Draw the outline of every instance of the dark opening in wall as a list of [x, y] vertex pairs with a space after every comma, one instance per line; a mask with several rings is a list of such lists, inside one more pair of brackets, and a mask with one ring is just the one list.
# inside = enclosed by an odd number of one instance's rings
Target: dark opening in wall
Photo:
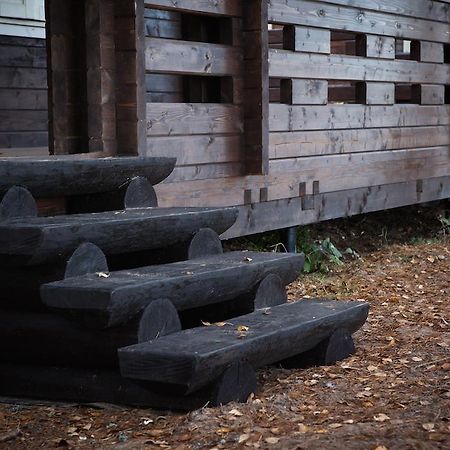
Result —
[[280, 25], [269, 24], [268, 26], [269, 48], [278, 49], [283, 49], [283, 39], [284, 27]]
[[280, 103], [281, 101], [281, 79], [279, 78], [269, 78], [269, 101], [272, 103]]
[[450, 44], [444, 44], [444, 63], [449, 64], [450, 64]]
[[183, 76], [183, 102], [192, 103], [234, 103], [233, 86], [233, 81], [232, 77], [188, 76]]
[[355, 33], [340, 31], [331, 31], [331, 54], [337, 54], [354, 56], [357, 55], [356, 48], [356, 44], [359, 34]]
[[396, 39], [395, 48], [395, 59], [414, 60], [419, 60], [420, 56], [420, 42], [418, 41], [405, 40], [401, 39]]
[[348, 81], [330, 80], [328, 83], [328, 102], [331, 103], [343, 104], [348, 103], [357, 103], [357, 82], [352, 81]]
[[405, 104], [412, 103], [416, 103], [417, 96], [417, 92], [415, 92], [412, 84], [396, 84], [395, 89], [395, 103], [400, 103]]
[[234, 45], [233, 40], [233, 24], [231, 18], [214, 17], [202, 15], [186, 14], [181, 14], [181, 32], [183, 40], [210, 43], [217, 44]]
[[450, 85], [446, 85], [445, 88], [445, 104], [450, 104]]

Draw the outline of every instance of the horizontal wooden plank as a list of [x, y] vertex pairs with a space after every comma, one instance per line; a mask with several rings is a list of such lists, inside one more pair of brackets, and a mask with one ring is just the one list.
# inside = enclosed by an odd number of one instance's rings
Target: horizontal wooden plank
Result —
[[[432, 22], [427, 20], [382, 13], [349, 6], [346, 0], [346, 6], [334, 5], [329, 3], [304, 0], [271, 0], [269, 7], [269, 21], [278, 24], [291, 24], [333, 29], [398, 37], [408, 39], [425, 40], [446, 43], [450, 43], [450, 35], [448, 23]], [[387, 0], [382, 4], [388, 4]]]
[[37, 110], [36, 111], [30, 110], [21, 111], [17, 110], [0, 110], [0, 132], [38, 131], [47, 131], [48, 127], [48, 115], [47, 111]]
[[[314, 181], [320, 181], [320, 193], [360, 188], [364, 187], [404, 182], [418, 179], [433, 178], [450, 175], [450, 165], [449, 146], [431, 148], [400, 150], [299, 158], [295, 160], [270, 160], [270, 175], [264, 176], [233, 177], [215, 180], [203, 180], [174, 183], [163, 183], [155, 187], [162, 204], [199, 205], [205, 204], [216, 205], [244, 205], [244, 191], [254, 192], [253, 201], [259, 201], [259, 191], [263, 188], [267, 188], [267, 201], [288, 198], [295, 198], [299, 196], [299, 185], [306, 182], [307, 194], [311, 194]], [[187, 192], [191, 193], [189, 197], [185, 196]]]
[[2, 68], [0, 72], [0, 88], [23, 89], [23, 88], [38, 89], [47, 89], [47, 70], [43, 68]]
[[0, 67], [24, 67], [47, 68], [47, 56], [45, 47], [9, 46], [4, 46], [0, 45]]
[[16, 145], [4, 146], [4, 133], [0, 133], [0, 157], [22, 157], [26, 156], [31, 157], [40, 157], [49, 155], [48, 142], [48, 137], [46, 133], [43, 133], [44, 138], [46, 138], [41, 141], [45, 142], [45, 146], [39, 146], [36, 140], [32, 140], [35, 134], [36, 133], [29, 133], [32, 137], [29, 142], [23, 143], [20, 147]]
[[208, 134], [237, 134], [243, 131], [240, 109], [238, 106], [221, 104], [193, 104], [180, 103], [176, 104], [158, 103], [147, 104], [147, 136], [158, 136]]
[[399, 104], [388, 106], [342, 105], [310, 106], [303, 106], [270, 104], [270, 131], [289, 131], [358, 128], [369, 128], [421, 126], [444, 125], [450, 125], [450, 106], [446, 105], [440, 106], [423, 106], [404, 104]]
[[342, 80], [392, 82], [446, 84], [450, 78], [450, 65], [427, 63], [419, 63], [415, 61], [399, 60], [384, 60], [381, 65], [379, 59], [372, 59], [343, 55], [329, 55], [298, 53], [274, 49], [269, 49], [269, 73], [271, 77], [293, 78], [333, 79]]
[[402, 127], [375, 129], [329, 130], [270, 133], [270, 159], [294, 158], [305, 156], [366, 152], [385, 150], [432, 147], [450, 145], [450, 135], [448, 131], [448, 126], [439, 126], [435, 127]]
[[450, 23], [450, 7], [446, 4], [442, 3], [442, 0], [438, 1], [430, 0], [391, 0], [387, 1], [379, 0], [325, 0], [329, 3], [344, 6], [350, 6], [365, 10], [369, 10], [401, 16], [405, 16]]
[[235, 224], [226, 232], [221, 237], [225, 239], [290, 227], [309, 224], [327, 220], [350, 216], [420, 203], [446, 199], [450, 197], [450, 176], [420, 180], [421, 189], [417, 190], [418, 182], [413, 181], [353, 189], [316, 195], [311, 198], [314, 208], [306, 210], [302, 208], [303, 198], [272, 201], [239, 207], [239, 215]]
[[155, 38], [146, 38], [145, 63], [145, 67], [147, 71], [155, 73], [177, 73], [197, 75], [213, 75], [217, 76], [236, 75], [240, 75], [242, 68], [242, 53], [239, 48], [224, 45], [205, 43], [195, 43], [187, 41], [170, 40]]
[[176, 167], [169, 177], [165, 180], [169, 183], [172, 182], [177, 182], [197, 180], [216, 179], [240, 176], [244, 174], [244, 162], [237, 162], [211, 163], [206, 164], [190, 165], [180, 167]]
[[48, 104], [47, 91], [43, 89], [39, 90], [35, 89], [12, 89], [0, 88], [0, 110], [47, 110]]
[[[0, 132], [0, 157], [4, 154], [11, 155], [11, 151], [15, 153], [11, 156], [32, 156], [36, 155], [36, 151], [32, 151], [32, 147], [36, 147], [40, 150], [37, 150], [39, 155], [47, 155], [49, 154], [47, 146], [48, 146], [48, 132], [46, 131], [35, 132], [31, 131], [11, 132]], [[4, 149], [12, 149], [8, 151]], [[28, 146], [30, 150], [27, 149]]]
[[242, 13], [241, 4], [240, 0], [178, 0], [174, 2], [173, 0], [145, 0], [145, 8], [157, 8], [172, 11], [199, 13], [213, 15], [218, 15], [240, 17]]
[[241, 160], [242, 135], [195, 135], [191, 136], [179, 136], [157, 137], [151, 137], [147, 139], [147, 145], [146, 156], [156, 156], [162, 154], [166, 156], [177, 158], [177, 166], [230, 162], [237, 162]]

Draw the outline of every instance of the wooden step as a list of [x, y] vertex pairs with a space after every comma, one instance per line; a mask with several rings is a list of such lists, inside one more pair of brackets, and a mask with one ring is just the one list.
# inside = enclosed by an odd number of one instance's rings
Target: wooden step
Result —
[[352, 334], [363, 325], [368, 315], [369, 307], [367, 303], [323, 300], [303, 300], [295, 303], [289, 303], [229, 320], [225, 326], [210, 326], [191, 329], [165, 336], [155, 340], [127, 347], [119, 350], [119, 358], [122, 375], [129, 378], [185, 386], [187, 393], [193, 392], [209, 384], [223, 373], [227, 366], [236, 361], [245, 361], [255, 368], [286, 359], [310, 350], [326, 339], [337, 330], [346, 330]]
[[53, 401], [66, 401], [80, 403], [103, 403], [120, 404], [139, 407], [149, 407], [160, 410], [174, 410], [187, 411], [201, 408], [207, 405], [212, 406], [217, 406], [233, 401], [245, 401], [251, 393], [255, 391], [257, 381], [246, 378], [244, 383], [240, 380], [230, 389], [224, 389], [225, 383], [209, 387], [190, 396], [177, 395], [172, 389], [165, 390], [158, 386], [154, 386], [138, 381], [123, 378], [117, 370], [68, 368], [60, 367], [50, 367], [20, 364], [15, 364], [0, 362], [0, 396], [13, 399], [20, 398]]
[[160, 248], [182, 242], [188, 242], [198, 230], [204, 227], [209, 227], [219, 234], [227, 230], [236, 220], [237, 210], [233, 208], [140, 208], [121, 211], [48, 217], [12, 217], [0, 222], [0, 266], [15, 266], [34, 265], [65, 260], [81, 243], [89, 241], [97, 245], [108, 255]]
[[153, 186], [169, 176], [173, 170], [176, 162], [175, 158], [143, 157], [127, 157], [88, 159], [70, 156], [50, 156], [46, 158], [0, 158], [0, 194], [4, 193], [13, 186], [24, 186], [36, 197], [50, 197], [86, 194], [113, 191], [134, 177], [141, 176], [148, 179]]
[[274, 274], [279, 276], [284, 286], [293, 281], [298, 277], [304, 262], [304, 255], [300, 254], [244, 252], [231, 252], [203, 257], [188, 261], [109, 273], [106, 278], [95, 273], [67, 279], [41, 286], [41, 298], [46, 305], [57, 310], [80, 314], [95, 327], [108, 327], [125, 323], [138, 314], [150, 303], [158, 299], [165, 298], [169, 299], [179, 311], [207, 305], [224, 302], [253, 291], [266, 276]]

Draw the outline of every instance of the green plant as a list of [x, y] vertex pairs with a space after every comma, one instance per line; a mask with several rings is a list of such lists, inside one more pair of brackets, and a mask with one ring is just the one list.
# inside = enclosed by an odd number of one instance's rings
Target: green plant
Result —
[[443, 234], [450, 234], [450, 218], [447, 217], [443, 215], [441, 215], [438, 217], [441, 224], [441, 226]]
[[359, 258], [358, 253], [352, 249], [348, 248], [342, 252], [335, 246], [329, 238], [319, 241], [315, 241], [310, 238], [308, 230], [304, 229], [299, 232], [298, 247], [305, 255], [305, 262], [303, 270], [306, 273], [311, 273], [315, 272], [326, 273], [330, 271], [331, 266], [339, 266], [343, 265], [343, 260], [345, 254], [355, 258]]

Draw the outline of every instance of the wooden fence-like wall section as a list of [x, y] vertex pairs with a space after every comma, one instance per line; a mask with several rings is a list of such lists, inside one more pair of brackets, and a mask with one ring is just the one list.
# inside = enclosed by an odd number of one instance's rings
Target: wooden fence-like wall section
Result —
[[[450, 113], [449, 96], [450, 74], [450, 2], [426, 0], [367, 1], [329, 0], [325, 1], [291, 0], [241, 1], [145, 0], [148, 36], [146, 46], [147, 96], [147, 154], [177, 156], [178, 167], [169, 181], [158, 188], [162, 204], [209, 205], [243, 205], [243, 216], [227, 236], [255, 232], [371, 210], [391, 207], [450, 196], [448, 178], [450, 174]], [[270, 215], [270, 220], [264, 217], [262, 211]]]
[[[48, 119], [47, 102], [47, 65], [45, 39], [25, 38], [10, 36], [0, 36], [0, 156], [9, 155], [18, 155], [23, 154], [25, 148], [35, 148], [38, 152], [40, 147], [46, 147], [48, 143], [47, 123]], [[27, 150], [27, 153], [33, 153], [35, 150]]]

